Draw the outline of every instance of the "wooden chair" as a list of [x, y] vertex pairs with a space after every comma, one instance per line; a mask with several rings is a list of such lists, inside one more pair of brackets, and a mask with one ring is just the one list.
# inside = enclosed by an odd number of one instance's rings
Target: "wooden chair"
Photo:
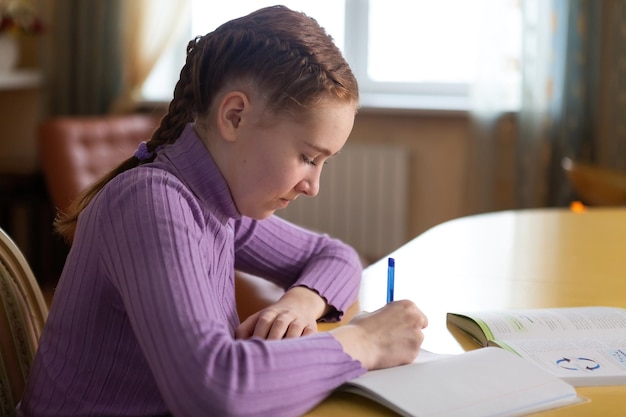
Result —
[[622, 172], [584, 163], [579, 162], [566, 158], [562, 161], [562, 165], [571, 184], [583, 203], [594, 206], [620, 206], [626, 204], [626, 172]]
[[48, 314], [48, 310], [40, 288], [25, 258], [17, 246], [4, 231], [0, 228], [0, 417], [15, 417], [15, 407], [21, 398], [34, 356], [37, 348], [40, 335]]

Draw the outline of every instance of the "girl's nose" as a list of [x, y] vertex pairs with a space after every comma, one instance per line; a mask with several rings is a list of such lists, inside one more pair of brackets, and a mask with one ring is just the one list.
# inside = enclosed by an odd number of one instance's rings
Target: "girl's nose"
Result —
[[319, 182], [321, 173], [321, 169], [316, 171], [316, 173], [312, 175], [305, 178], [296, 185], [296, 190], [301, 193], [307, 195], [305, 196], [313, 197], [317, 195], [319, 191]]

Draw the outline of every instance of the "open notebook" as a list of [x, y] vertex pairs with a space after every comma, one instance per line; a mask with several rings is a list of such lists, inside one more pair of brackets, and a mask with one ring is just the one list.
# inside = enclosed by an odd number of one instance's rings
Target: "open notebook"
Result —
[[414, 363], [392, 368], [372, 371], [343, 385], [340, 390], [356, 393], [380, 403], [404, 416], [419, 417], [516, 416], [580, 402], [573, 387], [513, 353], [497, 348], [489, 347], [454, 355], [440, 355], [422, 351]]

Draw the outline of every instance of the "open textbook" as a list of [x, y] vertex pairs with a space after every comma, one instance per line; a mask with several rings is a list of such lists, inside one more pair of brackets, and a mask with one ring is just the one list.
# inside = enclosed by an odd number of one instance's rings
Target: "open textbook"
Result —
[[559, 377], [575, 386], [616, 385], [626, 385], [626, 309], [611, 307], [569, 307], [565, 308], [537, 309], [459, 313], [448, 313], [447, 322], [467, 333], [482, 346], [498, 346], [515, 353]]
[[489, 347], [454, 355], [438, 355], [422, 350], [415, 363], [391, 368], [371, 371], [343, 385], [340, 390], [355, 393], [378, 402], [403, 416], [412, 417], [430, 416], [447, 417], [518, 416], [575, 403], [580, 401], [573, 387], [549, 373], [529, 363], [513, 353], [493, 347]]

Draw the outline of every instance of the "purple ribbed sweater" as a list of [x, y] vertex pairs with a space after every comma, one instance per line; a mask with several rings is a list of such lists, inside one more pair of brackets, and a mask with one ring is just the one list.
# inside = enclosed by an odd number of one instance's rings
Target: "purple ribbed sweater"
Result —
[[339, 241], [298, 228], [274, 216], [259, 222], [239, 215], [224, 179], [190, 124], [176, 143], [163, 148], [155, 162], [128, 171], [115, 178], [81, 214], [75, 239], [56, 292], [18, 414], [26, 417], [63, 416], [249, 416], [262, 417], [297, 416], [306, 412], [342, 383], [365, 372], [361, 364], [344, 353], [338, 341], [328, 333], [280, 341], [234, 340], [234, 330], [239, 323], [234, 296], [234, 268], [267, 278], [286, 288], [300, 284], [318, 291], [336, 310], [335, 319], [356, 299], [360, 276], [360, 263], [354, 251]]

